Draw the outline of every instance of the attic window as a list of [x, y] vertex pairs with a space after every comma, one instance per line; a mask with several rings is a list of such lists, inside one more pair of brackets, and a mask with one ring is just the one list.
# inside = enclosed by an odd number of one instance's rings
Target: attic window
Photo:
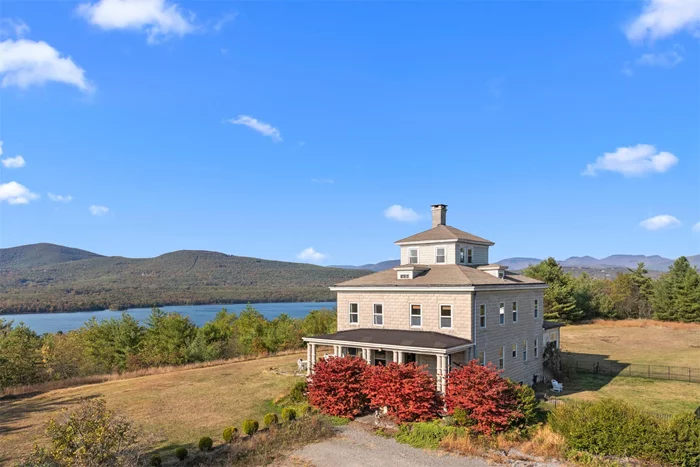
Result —
[[410, 279], [411, 277], [412, 276], [408, 273], [400, 273], [399, 275], [399, 279]]
[[498, 273], [498, 278], [500, 279], [504, 279], [505, 275], [505, 271], [503, 270], [499, 270]]

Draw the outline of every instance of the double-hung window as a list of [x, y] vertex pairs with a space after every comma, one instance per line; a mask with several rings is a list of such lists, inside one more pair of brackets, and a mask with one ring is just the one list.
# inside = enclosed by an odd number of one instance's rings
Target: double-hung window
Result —
[[538, 299], [535, 299], [534, 302], [534, 318], [537, 318], [539, 313], [539, 303]]
[[512, 303], [512, 318], [513, 322], [517, 322], [518, 320], [518, 310], [517, 303], [518, 302], [514, 301]]
[[502, 346], [499, 350], [499, 361], [498, 368], [502, 370], [503, 368], [504, 370], [504, 362], [505, 346]]
[[486, 326], [485, 304], [481, 304], [479, 307], [479, 322], [480, 328], [485, 328]]
[[410, 305], [410, 323], [411, 327], [422, 327], [422, 312], [421, 305]]
[[451, 305], [440, 305], [440, 328], [452, 328], [452, 310]]
[[515, 358], [517, 357], [517, 343], [513, 343], [512, 346], [512, 357]]
[[359, 324], [359, 304], [357, 303], [350, 303], [349, 308], [349, 323], [352, 324]]
[[384, 324], [383, 321], [383, 305], [381, 304], [374, 304], [373, 307], [373, 324], [376, 325], [381, 326]]
[[446, 248], [444, 247], [436, 247], [435, 252], [435, 262], [439, 264], [444, 263], [445, 263], [446, 257]]
[[500, 325], [504, 325], [505, 323], [505, 304], [506, 303], [503, 302], [499, 303], [499, 323]]
[[459, 262], [462, 264], [464, 264], [466, 260], [465, 249], [464, 247], [460, 247], [459, 254]]
[[525, 338], [522, 342], [522, 355], [523, 361], [527, 361], [527, 341]]
[[473, 260], [473, 250], [472, 248], [468, 248], [467, 251], [467, 264], [472, 264]]
[[534, 358], [537, 358], [538, 356], [538, 338], [536, 337], [533, 342], [533, 352]]
[[419, 257], [418, 248], [410, 248], [409, 251], [409, 263], [412, 264], [418, 264], [419, 262]]

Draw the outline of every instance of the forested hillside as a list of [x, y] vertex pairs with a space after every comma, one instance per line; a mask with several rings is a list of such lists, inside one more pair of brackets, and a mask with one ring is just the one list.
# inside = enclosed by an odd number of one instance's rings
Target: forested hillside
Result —
[[[0, 313], [113, 309], [179, 304], [288, 301], [313, 301], [334, 300], [334, 294], [327, 289], [330, 285], [363, 275], [370, 271], [329, 268], [307, 264], [265, 260], [206, 251], [178, 251], [151, 258], [134, 259], [119, 257], [107, 257], [55, 245], [40, 244], [0, 250]], [[50, 255], [42, 257], [42, 252], [49, 251]], [[74, 259], [82, 255], [85, 259]]]

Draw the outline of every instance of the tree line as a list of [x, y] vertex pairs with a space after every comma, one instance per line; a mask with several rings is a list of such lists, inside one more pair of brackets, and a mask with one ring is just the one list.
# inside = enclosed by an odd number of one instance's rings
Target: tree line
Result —
[[628, 268], [628, 272], [621, 273], [612, 279], [598, 279], [584, 273], [576, 277], [566, 271], [551, 257], [538, 264], [529, 266], [522, 271], [524, 275], [546, 282], [549, 286], [544, 295], [545, 319], [571, 323], [598, 318], [607, 319], [635, 319], [639, 318], [685, 322], [700, 322], [700, 272], [690, 264], [686, 257], [680, 257], [670, 266], [668, 271], [655, 280], [649, 277], [644, 263], [639, 263], [636, 269]]
[[249, 305], [239, 314], [222, 309], [213, 319], [199, 328], [187, 317], [175, 312], [167, 312], [154, 307], [144, 325], [125, 312], [121, 317], [98, 321], [93, 317], [78, 329], [65, 333], [47, 333], [41, 336], [22, 323], [18, 324], [0, 319], [0, 388], [92, 375], [135, 370], [148, 367], [202, 362], [248, 355], [270, 353], [303, 347], [302, 336], [336, 332], [336, 311], [324, 309], [312, 311], [303, 318], [292, 318], [285, 314], [269, 320]]

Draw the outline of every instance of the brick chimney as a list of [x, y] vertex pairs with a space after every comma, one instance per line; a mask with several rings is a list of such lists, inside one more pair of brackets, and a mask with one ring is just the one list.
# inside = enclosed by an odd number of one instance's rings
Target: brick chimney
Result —
[[443, 204], [437, 204], [431, 206], [432, 218], [432, 227], [434, 228], [440, 225], [446, 225], [446, 219], [447, 205]]

